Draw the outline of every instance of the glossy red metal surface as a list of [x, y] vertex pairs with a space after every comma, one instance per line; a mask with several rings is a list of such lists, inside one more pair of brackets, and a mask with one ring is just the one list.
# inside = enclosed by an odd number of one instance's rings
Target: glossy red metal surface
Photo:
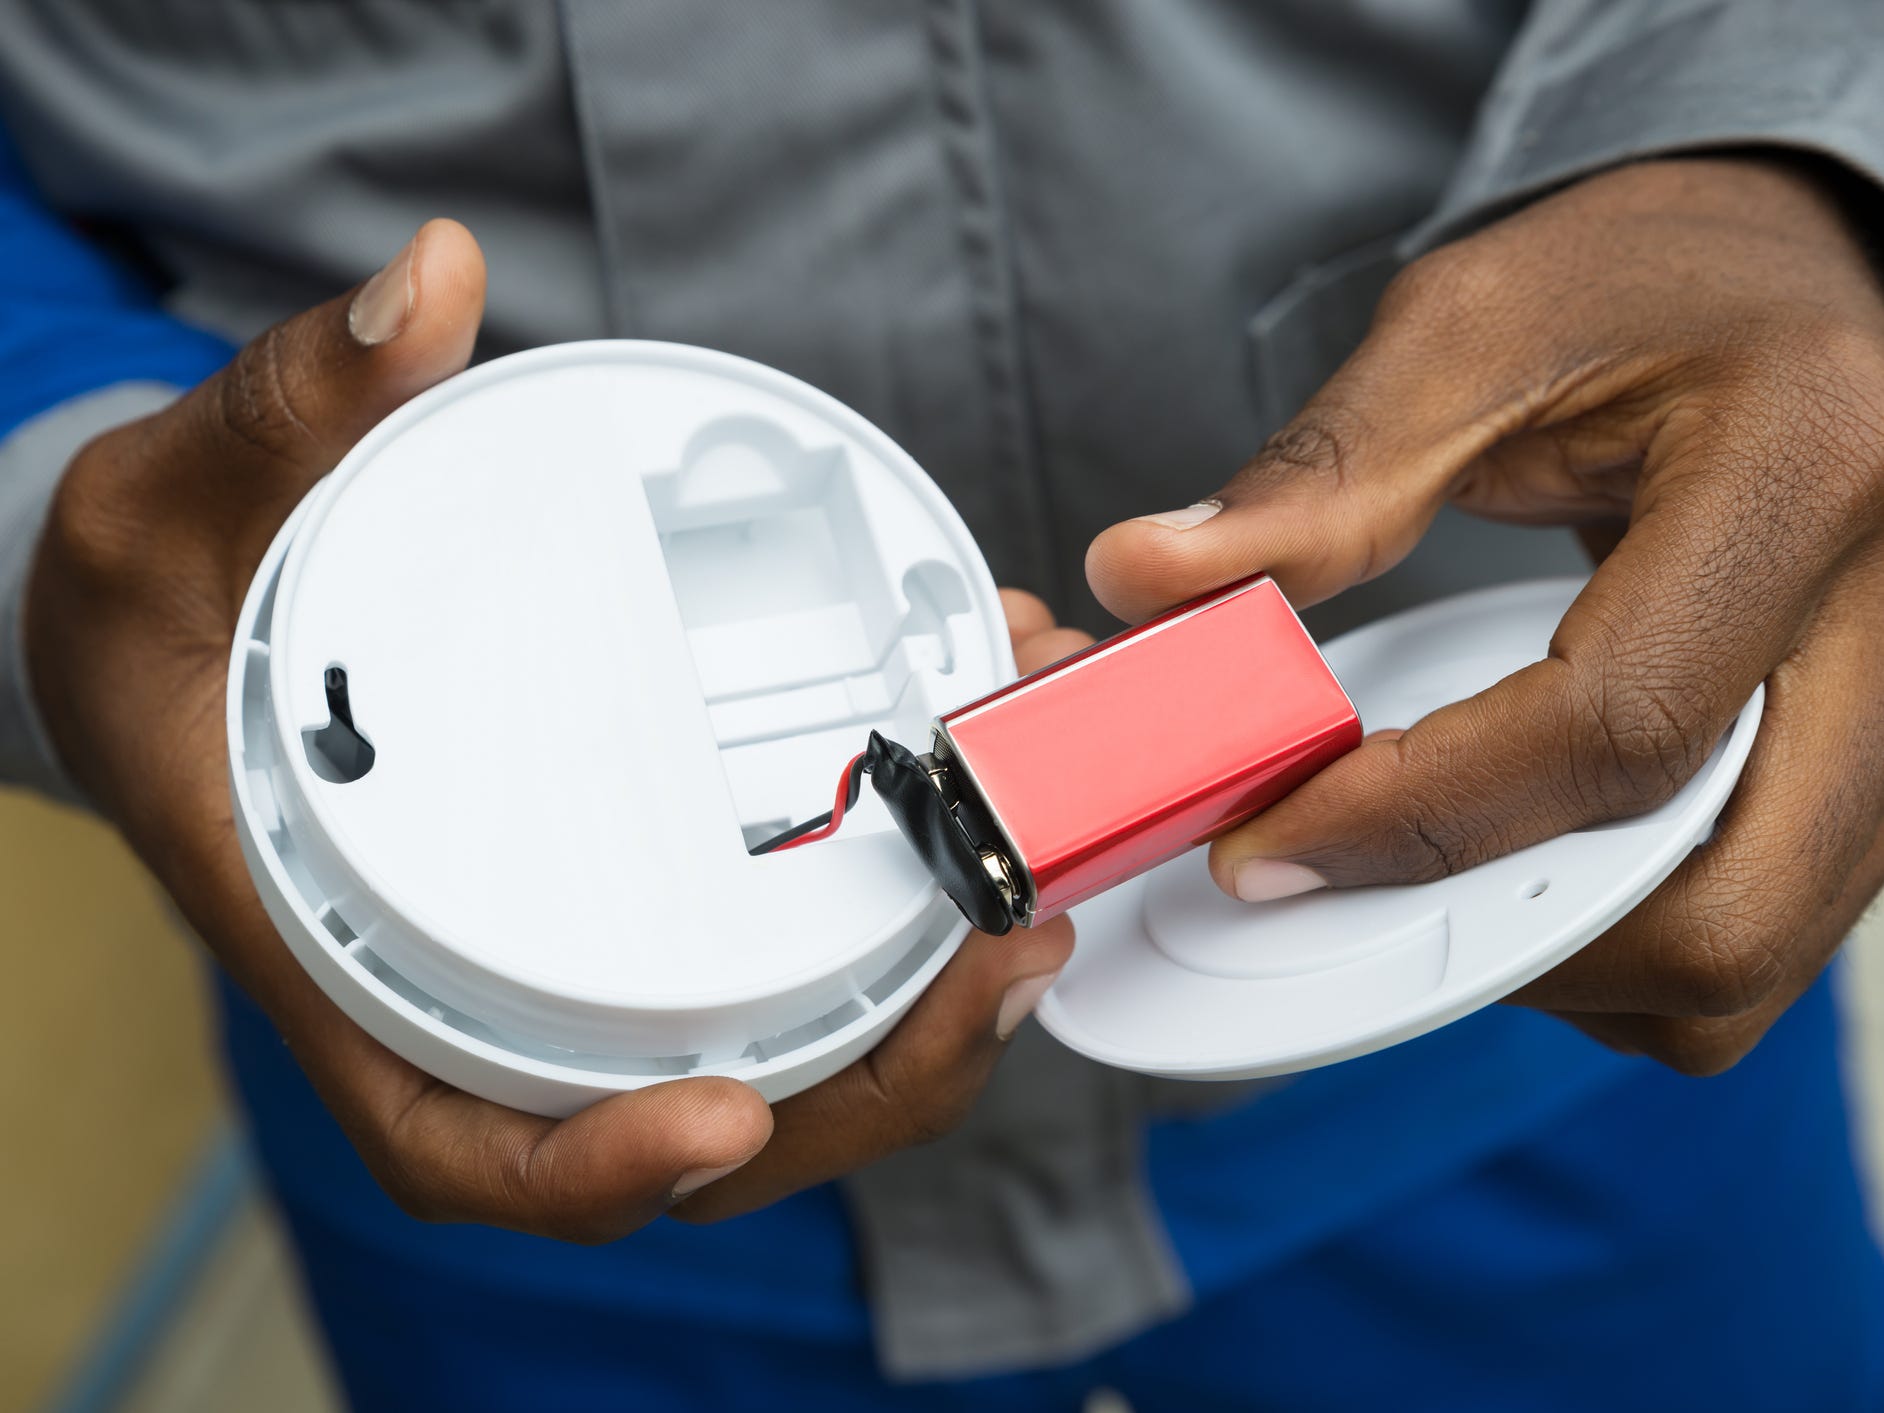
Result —
[[974, 790], [1001, 827], [1031, 888], [1031, 924], [1046, 919], [1240, 823], [1358, 744], [1363, 734], [1358, 715], [1285, 598], [1269, 578], [1260, 575], [1178, 608], [942, 717], [938, 731], [961, 788]]

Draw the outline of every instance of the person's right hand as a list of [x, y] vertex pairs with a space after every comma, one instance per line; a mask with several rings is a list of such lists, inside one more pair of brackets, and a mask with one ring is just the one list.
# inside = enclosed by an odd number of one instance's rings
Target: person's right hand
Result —
[[[627, 1233], [741, 1165], [745, 1171], [688, 1202], [689, 1217], [728, 1216], [841, 1174], [946, 1129], [968, 1109], [1012, 1033], [1070, 952], [1070, 929], [1061, 925], [996, 939], [974, 933], [887, 1041], [851, 1068], [772, 1113], [752, 1088], [727, 1077], [680, 1080], [609, 1098], [560, 1123], [507, 1109], [434, 1080], [372, 1039], [325, 998], [277, 936], [253, 888], [234, 833], [222, 721], [228, 662], [238, 610], [264, 550], [293, 506], [371, 427], [406, 400], [466, 366], [482, 311], [485, 275], [481, 252], [462, 226], [437, 220], [365, 286], [265, 332], [220, 373], [155, 415], [100, 436], [77, 455], [64, 475], [28, 586], [26, 646], [35, 692], [60, 757], [76, 783], [117, 825], [232, 977], [265, 1009], [376, 1178], [406, 1210], [427, 1219], [477, 1221], [574, 1240], [601, 1241]], [[1045, 610], [1016, 600], [1035, 628]]]

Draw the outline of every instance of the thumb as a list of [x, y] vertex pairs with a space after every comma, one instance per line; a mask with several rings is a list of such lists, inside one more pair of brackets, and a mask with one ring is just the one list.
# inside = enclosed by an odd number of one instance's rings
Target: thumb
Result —
[[1119, 617], [1134, 622], [1257, 571], [1269, 572], [1293, 604], [1302, 608], [1387, 571], [1413, 548], [1459, 476], [1502, 432], [1469, 390], [1470, 377], [1439, 378], [1417, 339], [1377, 330], [1302, 412], [1220, 491], [1184, 509], [1127, 520], [1099, 534], [1085, 560], [1089, 582], [1098, 600]]
[[485, 270], [482, 254], [470, 232], [453, 220], [428, 221], [381, 271], [350, 292], [272, 327], [243, 348], [225, 368], [181, 399], [150, 429], [209, 479], [203, 502], [245, 516], [262, 509], [285, 511], [381, 419], [413, 396], [467, 366], [484, 306]]

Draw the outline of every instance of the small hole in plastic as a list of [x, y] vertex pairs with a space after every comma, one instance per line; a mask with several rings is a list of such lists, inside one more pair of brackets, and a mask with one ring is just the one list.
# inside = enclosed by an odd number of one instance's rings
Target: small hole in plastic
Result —
[[347, 669], [335, 662], [326, 668], [323, 675], [323, 687], [330, 716], [326, 725], [302, 731], [304, 747], [310, 765], [318, 777], [331, 783], [350, 783], [358, 780], [370, 771], [376, 758], [376, 749], [354, 722]]
[[1540, 878], [1532, 881], [1521, 890], [1521, 896], [1527, 900], [1541, 897], [1548, 889], [1551, 882], [1547, 879]]

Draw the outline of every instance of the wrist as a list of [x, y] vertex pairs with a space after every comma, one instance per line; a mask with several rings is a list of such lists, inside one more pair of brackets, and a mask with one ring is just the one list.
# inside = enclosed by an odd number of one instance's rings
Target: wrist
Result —
[[40, 647], [60, 636], [59, 628], [39, 625], [31, 600], [46, 535], [64, 477], [82, 448], [103, 430], [143, 416], [173, 399], [176, 389], [164, 383], [127, 381], [63, 402], [18, 427], [0, 443], [0, 781], [30, 787], [73, 804], [86, 802], [71, 772], [38, 674], [49, 669]]

